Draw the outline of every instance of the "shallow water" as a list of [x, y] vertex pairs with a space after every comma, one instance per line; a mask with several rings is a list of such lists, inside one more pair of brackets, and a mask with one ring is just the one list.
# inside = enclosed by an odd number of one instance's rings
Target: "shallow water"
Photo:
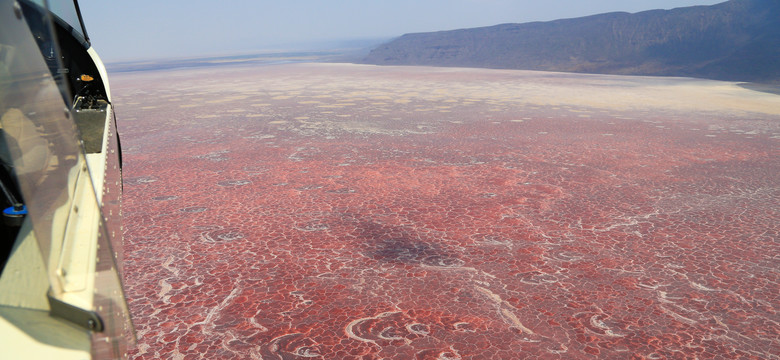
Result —
[[376, 359], [438, 359], [758, 357], [771, 358], [780, 352], [778, 320], [780, 208], [780, 97], [743, 89], [732, 83], [686, 79], [582, 75], [521, 71], [317, 64], [133, 72], [111, 77], [124, 153], [124, 200], [127, 294], [139, 337], [135, 358]]

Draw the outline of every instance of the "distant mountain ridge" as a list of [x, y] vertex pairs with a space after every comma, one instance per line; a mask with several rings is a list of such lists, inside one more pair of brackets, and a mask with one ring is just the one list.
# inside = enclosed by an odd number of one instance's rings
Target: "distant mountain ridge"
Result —
[[715, 5], [686, 7], [669, 10], [651, 10], [633, 14], [617, 12], [570, 19], [516, 24], [504, 24], [486, 27], [404, 35], [371, 51], [363, 63], [386, 65], [421, 65], [496, 68], [635, 75], [688, 76], [722, 80], [773, 83], [780, 83], [780, 0], [732, 0]]

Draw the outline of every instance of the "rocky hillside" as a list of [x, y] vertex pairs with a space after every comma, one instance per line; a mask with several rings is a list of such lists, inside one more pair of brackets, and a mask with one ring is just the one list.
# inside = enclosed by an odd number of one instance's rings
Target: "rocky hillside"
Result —
[[637, 13], [609, 13], [579, 18], [517, 24], [504, 24], [487, 27], [427, 33], [406, 34], [375, 49], [364, 59], [365, 63], [387, 65], [421, 65], [495, 68], [640, 75], [688, 76], [724, 80], [780, 83], [780, 0], [731, 0], [717, 5], [688, 7], [669, 10], [654, 10]]

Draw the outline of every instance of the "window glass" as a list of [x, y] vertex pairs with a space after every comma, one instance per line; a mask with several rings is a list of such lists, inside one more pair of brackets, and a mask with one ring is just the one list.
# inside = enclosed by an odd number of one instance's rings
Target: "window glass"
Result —
[[42, 8], [48, 7], [53, 13], [68, 24], [82, 37], [86, 37], [83, 31], [79, 18], [78, 13], [72, 0], [29, 0], [33, 3], [36, 4]]
[[[19, 190], [46, 269], [51, 287], [49, 297], [67, 303], [68, 295], [83, 293], [92, 295], [91, 304], [78, 304], [82, 309], [96, 312], [102, 321], [103, 331], [93, 333], [92, 350], [93, 358], [123, 358], [128, 345], [135, 340], [115, 258], [121, 255], [121, 224], [111, 219], [104, 220], [98, 215], [94, 245], [88, 244], [89, 239], [69, 231], [69, 225], [88, 219], [89, 209], [98, 208], [96, 193], [87, 172], [87, 164], [71, 112], [50, 69], [49, 61], [60, 57], [48, 17], [39, 11], [27, 11], [24, 17], [15, 15], [11, 0], [0, 0], [0, 123], [0, 160], [1, 164], [14, 179], [7, 184]], [[118, 165], [118, 141], [113, 139], [110, 146], [111, 157], [107, 163], [106, 182], [110, 181], [110, 194], [104, 195], [109, 215], [118, 213], [121, 180]], [[88, 264], [89, 258], [70, 256], [89, 252], [79, 251], [85, 246], [95, 246], [97, 255], [94, 265]], [[40, 5], [44, 1], [26, 2], [18, 1], [24, 5]]]

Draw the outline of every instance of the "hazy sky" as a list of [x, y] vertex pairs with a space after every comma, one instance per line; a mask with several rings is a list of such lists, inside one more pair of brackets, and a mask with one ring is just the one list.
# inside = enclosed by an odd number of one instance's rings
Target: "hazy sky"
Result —
[[299, 49], [320, 41], [368, 38], [392, 38], [406, 33], [456, 29], [515, 22], [544, 21], [616, 11], [635, 12], [652, 9], [669, 9], [677, 7], [720, 3], [725, 0], [453, 0], [144, 0], [80, 0], [81, 9], [93, 45], [106, 62], [126, 60], [196, 56], [200, 55], [242, 53], [271, 49]]

